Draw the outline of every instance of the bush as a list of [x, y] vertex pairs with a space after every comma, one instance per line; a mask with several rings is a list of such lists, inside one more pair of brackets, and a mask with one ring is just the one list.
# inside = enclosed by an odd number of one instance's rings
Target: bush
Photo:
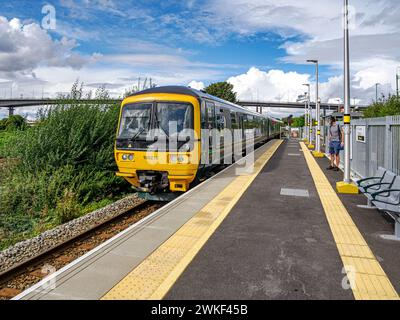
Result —
[[5, 157], [5, 147], [9, 142], [9, 141], [15, 133], [13, 132], [4, 131], [0, 131], [0, 159], [4, 157]]
[[[8, 159], [7, 170], [0, 171], [0, 233], [5, 237], [19, 240], [75, 218], [87, 212], [87, 207], [96, 207], [96, 203], [109, 199], [117, 198], [129, 190], [129, 185], [123, 180], [115, 176], [116, 167], [113, 154], [113, 148], [120, 106], [108, 104], [108, 94], [102, 89], [97, 92], [95, 103], [83, 104], [78, 101], [82, 94], [82, 88], [77, 89], [77, 83], [68, 97], [62, 97], [63, 103], [58, 106], [39, 112], [39, 121], [37, 125], [24, 131], [17, 131], [7, 138], [2, 151]], [[1, 239], [0, 247], [10, 244], [10, 240]]]

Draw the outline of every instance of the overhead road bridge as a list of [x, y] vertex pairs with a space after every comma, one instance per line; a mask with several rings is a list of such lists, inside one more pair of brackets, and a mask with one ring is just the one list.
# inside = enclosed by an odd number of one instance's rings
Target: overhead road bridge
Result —
[[[16, 108], [26, 107], [43, 106], [48, 106], [57, 105], [61, 103], [65, 104], [67, 100], [53, 99], [5, 99], [0, 101], [0, 108], [7, 108], [9, 111], [9, 115], [13, 115]], [[258, 112], [262, 113], [263, 108], [277, 108], [300, 109], [304, 109], [304, 103], [288, 102], [258, 102], [244, 101], [240, 101], [236, 104], [246, 107], [256, 107]], [[343, 105], [339, 104], [335, 104], [321, 103], [321, 108], [325, 114], [326, 110], [332, 110], [337, 111]], [[79, 102], [86, 103], [90, 103], [96, 100], [91, 99], [83, 99]], [[123, 102], [119, 98], [114, 100], [108, 100], [111, 104]], [[366, 106], [358, 106], [354, 109], [362, 109], [366, 108]], [[311, 103], [311, 107], [315, 110], [315, 103]]]
[[[50, 106], [62, 104], [68, 104], [69, 99], [0, 99], [0, 108], [7, 108], [9, 111], [9, 116], [13, 115], [16, 108], [28, 107], [43, 106]], [[81, 103], [91, 103], [97, 100], [92, 99], [82, 99], [78, 101]], [[103, 101], [111, 104], [123, 102], [119, 99], [114, 99], [116, 100], [111, 100]], [[76, 100], [73, 101], [76, 102]]]
[[[264, 102], [244, 101], [240, 101], [238, 104], [245, 107], [256, 107], [258, 112], [262, 113], [263, 108], [274, 108], [297, 109], [304, 109], [305, 105], [301, 102]], [[326, 110], [331, 110], [338, 111], [344, 105], [342, 104], [320, 103], [320, 108], [326, 112]], [[368, 106], [360, 106], [362, 105], [353, 107], [354, 110], [364, 109]], [[311, 102], [311, 108], [315, 110], [316, 108], [316, 104]]]

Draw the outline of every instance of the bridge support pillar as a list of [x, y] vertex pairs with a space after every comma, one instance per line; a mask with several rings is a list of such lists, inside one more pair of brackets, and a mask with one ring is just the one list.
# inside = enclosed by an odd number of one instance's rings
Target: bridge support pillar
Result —
[[15, 111], [14, 107], [8, 107], [9, 113], [9, 117], [13, 116], [14, 114], [14, 109]]

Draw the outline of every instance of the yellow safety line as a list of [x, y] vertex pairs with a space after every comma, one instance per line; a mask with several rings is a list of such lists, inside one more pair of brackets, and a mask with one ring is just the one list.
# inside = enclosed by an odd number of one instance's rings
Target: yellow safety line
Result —
[[204, 207], [172, 236], [150, 255], [139, 265], [104, 296], [101, 300], [159, 300], [163, 298], [203, 246], [227, 216], [238, 201], [279, 147], [283, 141], [278, 140], [260, 157], [255, 161], [253, 174], [239, 176], [232, 181], [226, 188]]
[[399, 299], [398, 295], [386, 274], [377, 260], [360, 232], [343, 204], [314, 158], [308, 150], [304, 143], [301, 144], [308, 166], [310, 170], [330, 227], [350, 283], [354, 296], [358, 300], [380, 300]]

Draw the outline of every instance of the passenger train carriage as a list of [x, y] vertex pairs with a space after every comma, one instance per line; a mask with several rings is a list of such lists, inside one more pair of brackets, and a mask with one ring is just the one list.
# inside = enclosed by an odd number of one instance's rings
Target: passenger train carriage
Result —
[[124, 178], [133, 185], [136, 190], [143, 194], [162, 195], [171, 195], [181, 192], [186, 192], [200, 177], [204, 175], [223, 160], [233, 156], [233, 150], [237, 150], [237, 146], [225, 147], [227, 144], [222, 133], [230, 132], [231, 136], [236, 136], [228, 143], [237, 144], [239, 136], [240, 148], [245, 150], [246, 144], [246, 137], [251, 136], [255, 144], [264, 142], [279, 135], [281, 124], [279, 120], [253, 112], [243, 107], [187, 87], [169, 86], [154, 88], [142, 91], [124, 99], [122, 103], [115, 146], [115, 157], [119, 171], [117, 175]]

